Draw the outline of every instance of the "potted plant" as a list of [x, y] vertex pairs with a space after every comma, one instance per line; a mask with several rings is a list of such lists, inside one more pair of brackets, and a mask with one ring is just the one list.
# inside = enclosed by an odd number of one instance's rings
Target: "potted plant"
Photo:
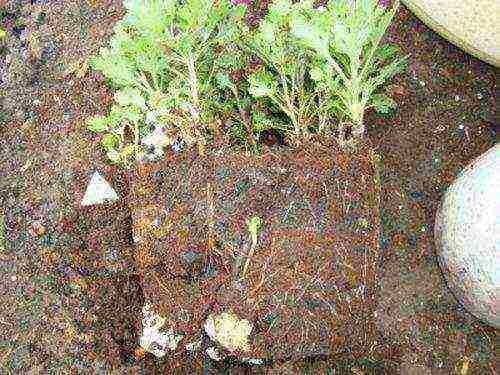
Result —
[[[143, 276], [143, 291], [168, 331], [154, 323], [156, 341], [142, 338], [147, 350], [158, 353], [193, 349], [195, 337], [205, 331], [204, 348], [214, 359], [229, 354], [254, 363], [266, 358], [287, 358], [340, 352], [349, 347], [353, 354], [361, 352], [372, 339], [372, 305], [378, 244], [378, 191], [376, 154], [367, 142], [360, 139], [364, 131], [363, 114], [370, 106], [384, 112], [395, 103], [374, 91], [403, 65], [399, 60], [383, 66], [396, 50], [378, 45], [398, 5], [387, 11], [374, 0], [354, 1], [333, 1], [323, 8], [315, 8], [311, 1], [275, 1], [269, 5], [268, 13], [255, 29], [244, 24], [245, 5], [234, 6], [227, 1], [125, 0], [126, 17], [117, 23], [109, 46], [91, 60], [91, 65], [105, 74], [118, 89], [108, 115], [97, 115], [89, 120], [89, 129], [104, 134], [101, 143], [110, 161], [134, 168], [130, 183], [136, 262]], [[258, 141], [264, 131], [271, 129], [286, 135], [287, 147], [263, 147]], [[345, 131], [332, 125], [349, 123], [358, 152], [347, 153]], [[242, 150], [230, 145], [227, 127], [229, 120], [234, 121], [230, 131], [252, 147]], [[361, 28], [362, 19], [368, 20], [369, 29]], [[330, 135], [337, 131], [337, 140]]]

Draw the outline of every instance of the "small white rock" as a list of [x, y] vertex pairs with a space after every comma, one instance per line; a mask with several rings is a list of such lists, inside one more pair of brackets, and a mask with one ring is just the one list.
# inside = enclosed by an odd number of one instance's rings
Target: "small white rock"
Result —
[[88, 185], [85, 193], [83, 198], [81, 202], [81, 206], [87, 206], [104, 203], [106, 200], [113, 201], [118, 200], [118, 195], [116, 192], [102, 176], [96, 171], [93, 175]]
[[220, 361], [222, 358], [220, 355], [219, 351], [214, 347], [208, 347], [210, 348], [206, 349], [206, 352], [210, 358], [216, 361]]
[[254, 365], [261, 365], [265, 362], [262, 359], [258, 358], [250, 358], [244, 357], [246, 358], [242, 358], [242, 361], [249, 364]]
[[151, 310], [151, 305], [147, 302], [143, 308], [143, 321], [142, 319], [143, 327], [142, 334], [139, 340], [141, 346], [144, 350], [153, 354], [159, 358], [163, 357], [169, 350], [171, 351], [175, 350], [182, 339], [184, 335], [177, 334], [171, 329], [165, 332], [161, 330], [167, 320]]

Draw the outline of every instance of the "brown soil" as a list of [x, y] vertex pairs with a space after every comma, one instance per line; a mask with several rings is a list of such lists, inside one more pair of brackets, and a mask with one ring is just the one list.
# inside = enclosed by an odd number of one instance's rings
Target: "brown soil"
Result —
[[[96, 167], [108, 177], [119, 175], [118, 171], [105, 165], [95, 145], [96, 141], [84, 128], [84, 118], [102, 109], [110, 94], [97, 74], [88, 74], [82, 79], [67, 71], [71, 64], [80, 62], [104, 44], [122, 11], [119, 1], [82, 1], [36, 2], [6, 0], [0, 3], [11, 13], [0, 21], [26, 25], [26, 40], [22, 40], [9, 25], [7, 37], [0, 40], [0, 205], [4, 219], [0, 257], [2, 284], [0, 296], [0, 361], [3, 373], [114, 373], [159, 373], [161, 367], [148, 356], [145, 361], [134, 361], [130, 351], [136, 343], [134, 323], [143, 301], [137, 284], [121, 279], [86, 280], [72, 262], [71, 256], [76, 238], [84, 238], [85, 230], [68, 229], [89, 178]], [[410, 54], [410, 67], [387, 90], [398, 103], [398, 112], [386, 117], [368, 115], [368, 137], [374, 141], [381, 157], [381, 263], [376, 325], [380, 334], [376, 344], [356, 361], [333, 358], [282, 364], [268, 373], [417, 374], [494, 374], [499, 372], [495, 360], [495, 344], [498, 332], [477, 320], [462, 309], [447, 289], [436, 262], [432, 233], [435, 210], [444, 190], [463, 167], [497, 141], [495, 110], [495, 76], [498, 70], [464, 53], [429, 30], [402, 6], [386, 37], [401, 46], [404, 53]], [[40, 222], [45, 231], [32, 232], [33, 222]], [[197, 373], [187, 367], [179, 373]], [[126, 187], [113, 180], [117, 190]], [[130, 293], [117, 292], [129, 287]], [[232, 373], [243, 372], [233, 366]]]
[[[256, 331], [251, 340], [252, 350], [244, 356], [281, 359], [341, 353], [347, 350], [353, 355], [365, 352], [372, 343], [372, 309], [378, 249], [379, 205], [376, 158], [367, 143], [359, 147], [367, 152], [348, 155], [332, 142], [321, 146], [317, 143], [304, 144], [298, 151], [269, 149], [258, 157], [219, 148], [200, 157], [194, 149], [179, 156], [170, 156], [165, 162], [145, 167], [130, 184], [138, 190], [133, 206], [138, 211], [134, 220], [139, 262], [143, 267], [145, 297], [156, 305], [161, 315], [170, 317], [175, 329], [191, 333], [197, 332], [209, 312], [218, 313], [231, 309], [241, 318], [253, 322]], [[255, 252], [249, 257], [250, 241], [245, 222], [255, 214], [264, 220]], [[244, 279], [241, 272], [248, 258], [250, 266]]]

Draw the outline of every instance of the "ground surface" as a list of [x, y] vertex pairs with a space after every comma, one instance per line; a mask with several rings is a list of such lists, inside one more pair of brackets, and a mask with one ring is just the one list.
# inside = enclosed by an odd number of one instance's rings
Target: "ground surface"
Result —
[[[47, 6], [48, 1], [0, 1], [8, 12], [0, 22], [10, 31], [0, 44], [0, 205], [5, 222], [0, 257], [2, 283], [0, 297], [0, 361], [3, 373], [35, 374], [42, 373], [145, 373], [144, 363], [134, 363], [122, 344], [130, 339], [142, 299], [134, 279], [84, 281], [77, 269], [72, 269], [68, 255], [79, 233], [67, 224], [95, 166], [109, 172], [96, 155], [95, 142], [84, 129], [83, 119], [99, 109], [108, 96], [102, 84], [88, 76], [80, 81], [74, 74], [62, 75], [68, 67], [98, 49], [110, 34], [112, 22], [121, 15], [118, 1], [64, 1]], [[494, 131], [495, 69], [462, 52], [432, 32], [402, 6], [388, 36], [410, 55], [410, 67], [387, 90], [399, 104], [398, 112], [385, 118], [368, 116], [369, 136], [376, 143], [382, 158], [382, 202], [381, 276], [377, 324], [382, 335], [379, 344], [358, 364], [334, 362], [297, 367], [292, 364], [284, 365], [273, 373], [305, 373], [310, 367], [309, 373], [342, 373], [450, 374], [459, 371], [465, 374], [495, 374], [494, 349], [498, 334], [463, 311], [446, 288], [436, 262], [432, 237], [434, 213], [443, 192], [463, 166], [490, 147], [497, 139]]]

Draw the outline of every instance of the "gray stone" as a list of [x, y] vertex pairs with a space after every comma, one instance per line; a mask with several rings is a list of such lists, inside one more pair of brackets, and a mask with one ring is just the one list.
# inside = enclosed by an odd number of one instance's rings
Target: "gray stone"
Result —
[[500, 190], [500, 144], [498, 144], [467, 166], [445, 193], [436, 217], [435, 228], [435, 239], [439, 262], [447, 279], [448, 285], [461, 304], [473, 315], [500, 329]]

